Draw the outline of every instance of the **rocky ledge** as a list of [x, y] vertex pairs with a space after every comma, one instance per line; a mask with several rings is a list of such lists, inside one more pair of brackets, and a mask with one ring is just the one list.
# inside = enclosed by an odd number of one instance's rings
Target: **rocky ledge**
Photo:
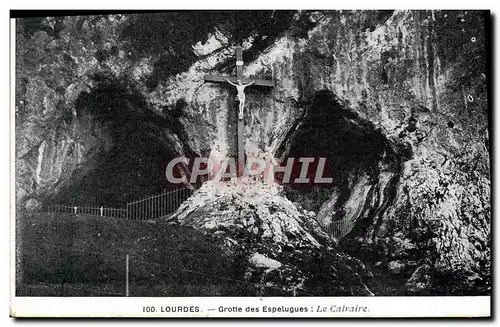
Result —
[[335, 241], [322, 231], [315, 218], [315, 214], [300, 208], [283, 196], [280, 186], [264, 184], [260, 182], [240, 180], [232, 182], [220, 182], [210, 181], [202, 185], [191, 198], [187, 200], [169, 220], [217, 235], [224, 239], [224, 252], [237, 258], [235, 265], [245, 281], [299, 295], [373, 295], [363, 281], [371, 275], [360, 261], [344, 253], [337, 251]]

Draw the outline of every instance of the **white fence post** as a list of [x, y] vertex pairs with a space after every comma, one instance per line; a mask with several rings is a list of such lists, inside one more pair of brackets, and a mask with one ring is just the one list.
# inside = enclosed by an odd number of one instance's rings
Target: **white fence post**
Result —
[[103, 206], [101, 206], [100, 209], [100, 216], [103, 216]]
[[77, 208], [79, 207], [75, 206], [74, 209], [74, 213], [77, 214]]
[[129, 256], [127, 253], [126, 258], [126, 295], [128, 298], [129, 294]]

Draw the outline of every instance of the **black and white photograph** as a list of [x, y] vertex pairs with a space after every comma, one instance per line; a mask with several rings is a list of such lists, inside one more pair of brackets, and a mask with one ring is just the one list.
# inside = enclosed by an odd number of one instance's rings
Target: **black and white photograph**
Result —
[[[459, 300], [485, 300], [486, 305], [464, 305], [464, 316], [490, 317], [491, 275], [491, 184], [492, 128], [491, 13], [484, 10], [268, 10], [10, 11], [11, 60], [12, 224], [12, 296], [18, 301], [95, 301], [112, 316], [119, 314], [105, 305], [138, 303], [120, 316], [198, 317], [386, 317], [398, 304], [405, 307], [393, 316], [460, 316]], [[18, 305], [13, 316], [41, 316], [40, 311], [27, 312], [28, 305]], [[408, 300], [429, 304], [422, 312]], [[391, 302], [382, 307], [377, 297]], [[84, 306], [73, 306], [71, 310], [86, 310]], [[92, 315], [74, 312], [70, 316]]]

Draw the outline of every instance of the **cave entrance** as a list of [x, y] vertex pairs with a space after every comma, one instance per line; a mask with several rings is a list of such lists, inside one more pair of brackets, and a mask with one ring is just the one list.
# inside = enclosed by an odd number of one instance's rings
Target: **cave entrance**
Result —
[[75, 138], [81, 149], [81, 163], [55, 197], [47, 201], [54, 203], [68, 203], [76, 205], [122, 206], [129, 201], [161, 192], [167, 189], [179, 188], [179, 185], [170, 185], [165, 176], [165, 166], [173, 159], [181, 155], [194, 156], [187, 143], [187, 138], [178, 119], [182, 114], [181, 104], [163, 114], [150, 109], [141, 94], [129, 85], [101, 76], [94, 76], [97, 85], [91, 92], [82, 92], [77, 99], [75, 105], [77, 114], [71, 123], [75, 128]]
[[283, 142], [280, 157], [305, 157], [326, 158], [325, 170], [333, 179], [332, 184], [306, 185], [285, 185], [285, 194], [292, 201], [300, 205], [306, 210], [316, 212], [318, 220], [325, 230], [337, 238], [342, 238], [352, 231], [361, 228], [366, 230], [374, 221], [374, 217], [382, 213], [394, 198], [394, 192], [398, 179], [401, 160], [401, 155], [393, 144], [369, 121], [364, 119], [341, 103], [332, 92], [324, 90], [316, 93], [303, 118]]

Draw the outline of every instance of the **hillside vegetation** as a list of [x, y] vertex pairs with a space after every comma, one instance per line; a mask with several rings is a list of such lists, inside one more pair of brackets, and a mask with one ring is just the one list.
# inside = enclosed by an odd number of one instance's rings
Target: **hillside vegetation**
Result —
[[239, 271], [230, 255], [223, 256], [220, 250], [220, 242], [216, 237], [199, 232], [189, 227], [182, 227], [164, 222], [139, 222], [82, 215], [42, 213], [24, 217], [18, 227], [18, 255], [20, 259], [17, 286], [17, 296], [125, 296], [125, 268], [126, 254], [130, 259], [130, 296], [188, 296], [255, 295], [257, 289], [254, 285], [238, 280]]

